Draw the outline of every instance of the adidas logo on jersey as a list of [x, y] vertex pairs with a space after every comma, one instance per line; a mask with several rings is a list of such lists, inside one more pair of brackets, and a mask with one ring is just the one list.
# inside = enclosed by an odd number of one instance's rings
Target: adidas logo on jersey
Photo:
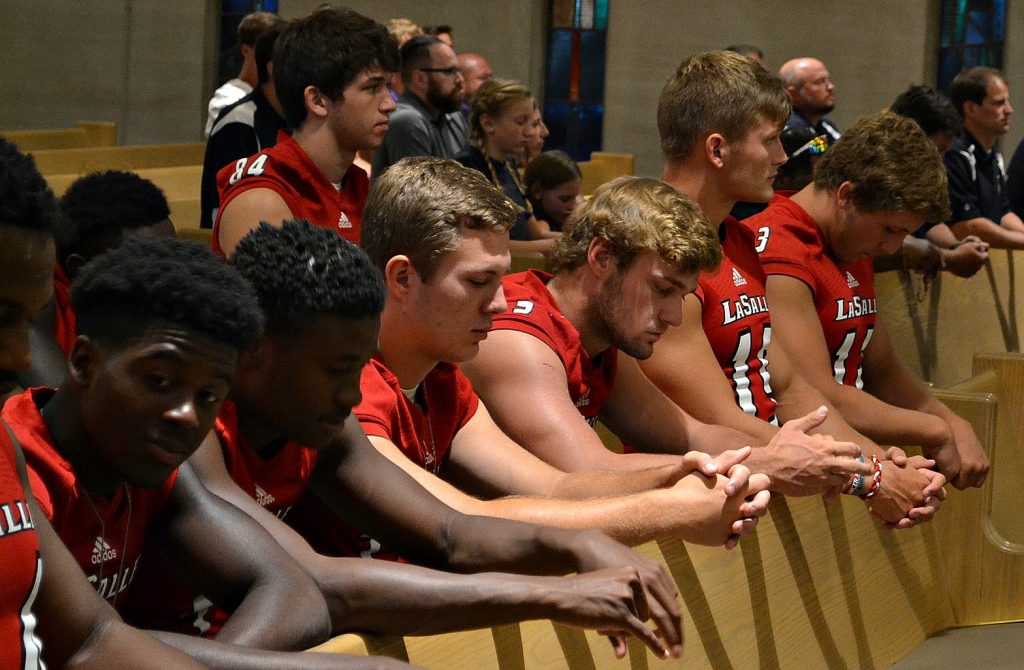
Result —
[[117, 558], [117, 552], [107, 543], [103, 537], [97, 536], [94, 545], [90, 562], [94, 565], [98, 565], [113, 559]]
[[859, 283], [855, 277], [848, 271], [846, 273], [846, 277], [848, 284], [848, 288], [854, 288], [859, 287]]
[[256, 498], [256, 502], [263, 507], [267, 507], [275, 502], [275, 498], [257, 485], [255, 486]]
[[350, 229], [354, 227], [343, 211], [340, 215], [338, 222], [338, 227], [344, 229]]
[[743, 286], [747, 284], [747, 280], [739, 273], [738, 269], [734, 267], [732, 270], [732, 279], [736, 287]]

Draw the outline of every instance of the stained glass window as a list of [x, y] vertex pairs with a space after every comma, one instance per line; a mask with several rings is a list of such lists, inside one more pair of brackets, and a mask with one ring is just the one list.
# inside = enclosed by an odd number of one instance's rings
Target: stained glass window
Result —
[[1006, 12], [1006, 0], [942, 0], [941, 29], [937, 79], [940, 90], [948, 90], [949, 83], [961, 70], [977, 66], [1002, 67]]
[[608, 0], [552, 0], [551, 7], [546, 69], [544, 119], [551, 133], [546, 144], [547, 148], [560, 148], [579, 160], [588, 160], [592, 151], [601, 149], [602, 125], [603, 120]]

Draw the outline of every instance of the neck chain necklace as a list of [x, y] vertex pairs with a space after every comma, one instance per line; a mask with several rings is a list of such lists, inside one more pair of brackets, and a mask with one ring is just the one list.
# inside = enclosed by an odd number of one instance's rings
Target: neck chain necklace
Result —
[[514, 161], [507, 157], [504, 161], [497, 161], [485, 153], [485, 159], [489, 168], [493, 183], [501, 190], [505, 192], [505, 185], [500, 177], [496, 168], [495, 164], [503, 165], [508, 174], [512, 186], [520, 196], [524, 203], [523, 206], [517, 206], [528, 214], [533, 215], [532, 205], [526, 195], [526, 188], [520, 177], [518, 168], [515, 164]]
[[440, 469], [440, 465], [437, 460], [436, 451], [436, 444], [432, 427], [431, 419], [425, 397], [425, 392], [421, 383], [412, 392], [403, 388], [403, 392], [412, 403], [416, 407], [421, 410], [428, 430], [429, 442], [429, 447], [426, 440], [420, 439], [424, 467], [433, 474], [437, 475]]
[[[117, 597], [125, 586], [117, 580], [125, 580], [124, 568], [131, 525], [132, 509], [132, 502], [129, 488], [127, 482], [122, 482], [127, 508], [127, 514], [122, 549], [118, 568], [108, 587], [108, 595], [111, 605], [116, 607]], [[93, 559], [98, 565], [98, 579], [96, 587], [101, 597], [104, 597], [104, 554], [111, 550], [107, 542], [107, 538], [105, 522], [94, 502], [91, 495], [83, 486], [78, 485], [93, 512], [100, 526], [100, 536], [94, 549]]]

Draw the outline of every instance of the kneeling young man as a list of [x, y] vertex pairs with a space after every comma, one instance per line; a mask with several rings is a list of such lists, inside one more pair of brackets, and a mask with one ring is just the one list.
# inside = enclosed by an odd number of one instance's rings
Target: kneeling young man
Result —
[[[500, 280], [510, 262], [507, 231], [514, 219], [514, 206], [478, 174], [451, 161], [419, 158], [402, 160], [380, 177], [366, 209], [364, 247], [376, 265], [383, 269], [388, 296], [381, 320], [380, 351], [362, 372], [363, 401], [354, 411], [375, 446], [444, 501], [463, 512], [538, 522], [569, 528], [601, 528], [621, 540], [635, 543], [671, 535], [709, 545], [735, 542], [734, 535], [749, 531], [756, 516], [765, 513], [767, 479], [734, 464], [748, 453], [726, 453], [718, 463], [703, 454], [674, 459], [669, 465], [630, 473], [588, 471], [565, 474], [531, 455], [498, 429], [456, 363], [473, 358], [495, 315], [506, 309]], [[304, 524], [310, 530], [325, 527], [322, 521]], [[487, 499], [468, 496], [451, 484]], [[715, 473], [728, 470], [731, 479]]]
[[[767, 202], [773, 196], [772, 177], [786, 158], [778, 135], [791, 110], [782, 80], [738, 55], [721, 51], [697, 53], [685, 58], [663, 87], [658, 106], [658, 125], [665, 162], [663, 181], [692, 198], [717, 226], [724, 260], [718, 272], [701, 274], [697, 290], [683, 300], [681, 325], [667, 329], [651, 357], [641, 362], [641, 368], [658, 387], [679, 406], [701, 420], [726, 425], [754, 436], [768, 445], [754, 450], [747, 466], [764, 471], [772, 478], [772, 491], [787, 495], [813, 495], [836, 488], [836, 478], [869, 475], [853, 461], [856, 451], [843, 450], [843, 443], [826, 441], [804, 445], [771, 443], [781, 421], [792, 420], [829, 403], [794, 367], [779, 344], [772, 345], [772, 309], [765, 295], [765, 276], [755, 249], [763, 240], [728, 213], [737, 202]], [[938, 505], [944, 479], [930, 469], [932, 461], [913, 459], [909, 468], [886, 459], [886, 485], [867, 502], [873, 511], [887, 521], [905, 528], [930, 517]], [[855, 432], [832, 407], [815, 431], [857, 444], [867, 457], [887, 458], [888, 454], [864, 435]]]
[[946, 196], [946, 176], [940, 154], [915, 122], [888, 111], [862, 118], [818, 161], [813, 182], [790, 198], [777, 196], [765, 211], [745, 222], [759, 239], [758, 252], [767, 277], [767, 295], [772, 311], [775, 336], [799, 371], [840, 411], [853, 427], [883, 444], [920, 446], [936, 462], [941, 473], [959, 489], [984, 483], [990, 464], [970, 424], [937, 400], [896, 356], [883, 324], [878, 318], [871, 256], [899, 252], [903, 238], [928, 221], [944, 221], [950, 216]]
[[[164, 578], [167, 574], [152, 575], [155, 546], [204, 593], [233, 613], [218, 635], [219, 644], [190, 636], [157, 633], [163, 639], [212, 667], [328, 667], [341, 661], [327, 657], [286, 656], [245, 649], [235, 644], [299, 650], [322, 640], [328, 631], [326, 604], [313, 583], [255, 522], [209, 493], [184, 463], [209, 431], [232, 382], [239, 350], [257, 337], [263, 322], [252, 290], [236, 272], [196, 245], [172, 240], [133, 240], [85, 265], [71, 288], [78, 333], [68, 364], [68, 381], [60, 389], [34, 388], [8, 401], [2, 415], [25, 450], [30, 481], [41, 508], [102, 597], [131, 620], [144, 620], [151, 603], [141, 598], [135, 582]], [[163, 621], [161, 627], [174, 628], [174, 621]]]
[[[189, 462], [210, 490], [257, 519], [314, 579], [327, 599], [335, 632], [356, 631], [382, 634], [419, 635], [547, 617], [566, 623], [635, 633], [660, 654], [666, 647], [640, 620], [646, 608], [638, 571], [628, 564], [567, 578], [499, 574], [457, 575], [411, 565], [318, 555], [286, 523], [299, 496], [307, 491], [330, 506], [333, 514], [323, 522], [337, 527], [343, 521], [397, 545], [411, 559], [440, 565], [437, 542], [428, 536], [419, 520], [442, 506], [364, 441], [343, 444], [342, 433], [351, 409], [359, 400], [359, 372], [377, 349], [380, 313], [384, 305], [384, 286], [379, 273], [359, 247], [302, 220], [275, 227], [264, 224], [241, 240], [230, 260], [254, 286], [268, 324], [263, 336], [241, 354], [231, 398], [224, 403], [212, 434]], [[534, 537], [538, 529], [492, 519], [475, 525], [449, 511], [448, 528], [469, 546], [474, 532], [524, 543], [524, 557], [505, 550], [503, 566], [449, 563], [459, 569], [553, 569]], [[191, 609], [196, 593], [171, 584], [160, 599], [177, 605], [179, 614]], [[404, 504], [381, 508], [349, 481], [360, 481], [384, 501], [402, 500]], [[224, 618], [217, 610], [194, 616], [215, 626]], [[485, 552], [472, 551], [486, 562]]]

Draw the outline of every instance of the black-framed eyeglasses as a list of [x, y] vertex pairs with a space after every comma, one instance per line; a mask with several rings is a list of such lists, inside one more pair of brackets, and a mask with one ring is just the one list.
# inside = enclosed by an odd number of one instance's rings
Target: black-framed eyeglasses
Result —
[[452, 66], [453, 67], [441, 68], [436, 68], [432, 67], [428, 68], [418, 68], [421, 72], [435, 73], [439, 73], [444, 74], [450, 76], [454, 76], [458, 75], [460, 71], [458, 67]]

